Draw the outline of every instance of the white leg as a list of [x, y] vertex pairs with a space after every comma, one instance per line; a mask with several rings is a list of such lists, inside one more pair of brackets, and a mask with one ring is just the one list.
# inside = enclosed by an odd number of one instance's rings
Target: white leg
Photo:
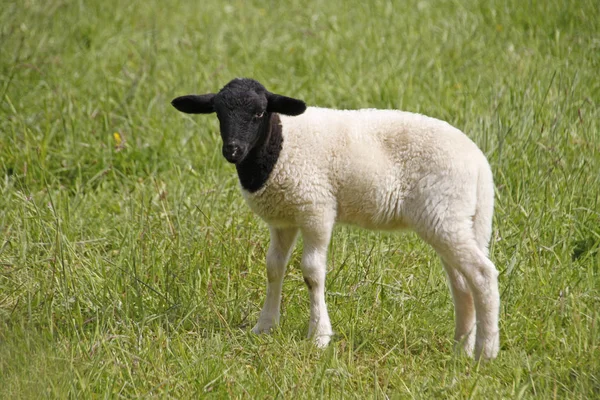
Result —
[[473, 298], [471, 292], [465, 279], [459, 272], [445, 261], [442, 261], [447, 275], [455, 309], [455, 336], [454, 338], [457, 349], [462, 349], [467, 355], [472, 357], [474, 349], [476, 328], [475, 323], [475, 310]]
[[498, 273], [493, 263], [478, 248], [473, 252], [477, 253], [476, 260], [472, 265], [474, 266], [468, 275], [464, 272], [465, 276], [469, 281], [473, 293], [476, 312], [477, 328], [475, 346], [475, 358], [493, 359], [497, 356], [499, 349], [499, 318], [500, 304], [498, 284]]
[[302, 259], [302, 273], [309, 292], [310, 304], [310, 315], [308, 337], [313, 339], [317, 347], [323, 348], [327, 346], [333, 333], [330, 322], [325, 301], [325, 284], [327, 253], [328, 247], [330, 241], [333, 223], [329, 225], [322, 226], [317, 229], [303, 229], [304, 249]]
[[451, 248], [447, 248], [443, 256], [449, 263], [456, 268], [465, 279], [471, 292], [475, 308], [476, 321], [475, 358], [491, 359], [496, 357], [499, 349], [499, 309], [500, 305], [498, 285], [498, 272], [493, 264], [477, 246], [473, 240], [461, 243], [457, 243]]
[[267, 289], [266, 298], [257, 323], [252, 330], [256, 334], [268, 332], [279, 323], [282, 286], [286, 268], [298, 232], [298, 228], [280, 229], [276, 229], [270, 226], [270, 232], [271, 240], [266, 259], [267, 273]]

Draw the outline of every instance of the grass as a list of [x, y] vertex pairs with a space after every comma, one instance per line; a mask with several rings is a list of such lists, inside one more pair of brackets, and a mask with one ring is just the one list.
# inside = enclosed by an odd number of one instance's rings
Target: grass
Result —
[[[600, 392], [600, 11], [596, 1], [406, 1], [272, 1], [194, 2], [29, 0], [0, 7], [0, 398], [218, 397], [263, 398], [599, 398]], [[284, 287], [282, 326], [271, 337], [248, 334], [264, 298], [266, 227], [242, 202], [233, 168], [222, 159], [216, 117], [186, 117], [170, 107], [169, 101], [177, 95], [215, 91], [235, 76], [255, 77], [273, 91], [301, 98], [313, 105], [344, 108], [399, 108], [445, 119], [467, 133], [487, 153], [496, 179], [497, 197], [492, 257], [501, 273], [501, 353], [495, 362], [479, 364], [452, 354], [453, 309], [436, 254], [413, 235], [366, 232], [350, 227], [336, 228], [330, 251], [327, 300], [337, 337], [326, 351], [317, 351], [306, 340], [308, 300], [299, 269], [299, 250], [294, 253]]]

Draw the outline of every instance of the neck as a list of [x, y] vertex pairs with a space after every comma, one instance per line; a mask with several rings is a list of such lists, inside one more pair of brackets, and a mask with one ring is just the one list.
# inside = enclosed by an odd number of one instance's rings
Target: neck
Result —
[[277, 162], [282, 146], [283, 140], [279, 115], [275, 113], [270, 113], [265, 120], [260, 129], [260, 137], [257, 143], [242, 162], [236, 165], [239, 179], [241, 184], [244, 189], [252, 193], [256, 192], [264, 186]]

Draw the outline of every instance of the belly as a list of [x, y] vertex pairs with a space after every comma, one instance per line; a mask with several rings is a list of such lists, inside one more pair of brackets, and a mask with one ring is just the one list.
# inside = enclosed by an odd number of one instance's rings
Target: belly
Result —
[[337, 209], [337, 219], [340, 223], [356, 225], [367, 229], [388, 230], [392, 230], [403, 229], [407, 227], [403, 213], [405, 198], [405, 190], [396, 182], [387, 182], [390, 184], [376, 185], [368, 185], [364, 187], [362, 191], [360, 187], [347, 188], [343, 190], [339, 197]]

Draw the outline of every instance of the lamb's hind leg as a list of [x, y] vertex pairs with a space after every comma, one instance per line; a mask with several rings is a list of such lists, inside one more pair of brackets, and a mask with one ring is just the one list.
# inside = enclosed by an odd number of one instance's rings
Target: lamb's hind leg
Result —
[[472, 236], [465, 231], [456, 230], [450, 241], [446, 240], [443, 244], [438, 243], [433, 245], [442, 258], [447, 261], [447, 266], [458, 271], [465, 279], [471, 292], [474, 301], [476, 321], [475, 358], [491, 359], [496, 357], [499, 349], [499, 330], [498, 326], [499, 314], [499, 306], [498, 273], [494, 265], [479, 248]]
[[286, 268], [298, 232], [298, 228], [278, 229], [270, 227], [270, 232], [271, 240], [266, 259], [267, 273], [267, 289], [266, 298], [257, 323], [252, 330], [255, 333], [259, 333], [268, 332], [279, 323], [282, 286]]
[[447, 261], [442, 260], [448, 279], [454, 305], [455, 313], [455, 344], [457, 349], [461, 349], [469, 356], [473, 356], [476, 329], [475, 324], [475, 311], [473, 297], [469, 288], [468, 284], [465, 279], [460, 273], [457, 268], [453, 268]]

